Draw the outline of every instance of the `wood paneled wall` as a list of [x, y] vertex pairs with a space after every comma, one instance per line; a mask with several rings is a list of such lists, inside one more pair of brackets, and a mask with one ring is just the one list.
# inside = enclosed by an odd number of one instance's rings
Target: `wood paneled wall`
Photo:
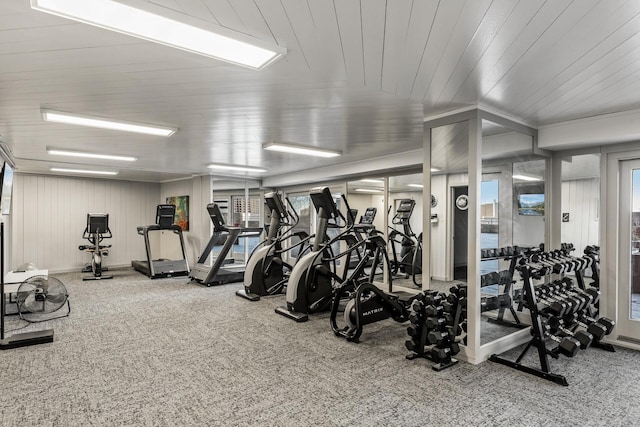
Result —
[[136, 227], [153, 223], [155, 216], [155, 207], [160, 194], [160, 184], [112, 180], [24, 174], [16, 173], [10, 219], [11, 229], [10, 249], [12, 259], [6, 270], [14, 269], [24, 263], [32, 262], [39, 268], [48, 269], [53, 272], [78, 270], [90, 260], [89, 254], [78, 249], [78, 245], [86, 243], [82, 238], [87, 213], [109, 213], [109, 225], [114, 237], [104, 243], [113, 245], [110, 254], [104, 261], [105, 266], [129, 265], [132, 259], [145, 259], [143, 239], [137, 233]]

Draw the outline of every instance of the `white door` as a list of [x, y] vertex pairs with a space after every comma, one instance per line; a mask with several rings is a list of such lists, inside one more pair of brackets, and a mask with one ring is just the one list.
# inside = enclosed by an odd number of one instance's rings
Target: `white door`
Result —
[[640, 341], [640, 159], [635, 160], [627, 160], [620, 163], [620, 182], [619, 245], [618, 249], [619, 257], [619, 290], [618, 295], [619, 319], [617, 327], [618, 336]]

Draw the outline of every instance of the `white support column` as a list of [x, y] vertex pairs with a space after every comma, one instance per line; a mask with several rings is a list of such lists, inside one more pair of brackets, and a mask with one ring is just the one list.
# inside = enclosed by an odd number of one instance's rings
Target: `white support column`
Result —
[[468, 317], [467, 346], [466, 353], [468, 362], [474, 364], [483, 360], [479, 358], [481, 338], [481, 312], [479, 279], [480, 275], [480, 233], [481, 227], [480, 223], [482, 167], [482, 120], [477, 111], [468, 122], [469, 126], [468, 185], [468, 250], [467, 257], [468, 261], [467, 274], [467, 309]]
[[431, 193], [431, 128], [424, 124], [423, 133], [423, 153], [424, 157], [423, 166], [423, 222], [422, 243], [423, 247], [422, 258], [422, 289], [426, 290], [430, 289], [431, 270], [431, 226]]
[[562, 208], [562, 158], [557, 154], [546, 160], [545, 195], [546, 204], [545, 211], [545, 249], [549, 250], [554, 249], [559, 249], [561, 244]]

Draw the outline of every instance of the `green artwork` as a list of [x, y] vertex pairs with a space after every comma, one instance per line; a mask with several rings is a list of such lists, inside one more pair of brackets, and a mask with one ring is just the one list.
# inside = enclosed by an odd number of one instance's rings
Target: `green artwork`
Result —
[[175, 215], [174, 224], [179, 225], [183, 231], [189, 231], [189, 195], [183, 196], [174, 196], [166, 198], [166, 203], [171, 204], [176, 206], [176, 210]]

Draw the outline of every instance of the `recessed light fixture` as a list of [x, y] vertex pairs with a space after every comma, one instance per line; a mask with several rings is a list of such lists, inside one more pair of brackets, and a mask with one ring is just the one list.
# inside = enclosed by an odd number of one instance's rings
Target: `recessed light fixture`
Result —
[[75, 157], [90, 158], [109, 160], [128, 161], [135, 161], [138, 159], [136, 157], [113, 155], [102, 154], [79, 152], [67, 150], [51, 149], [47, 149], [48, 154], [53, 155], [58, 155]]
[[240, 165], [222, 164], [209, 164], [206, 168], [224, 170], [237, 171], [252, 172], [256, 172], [260, 173], [267, 172], [267, 169], [257, 167]]
[[244, 34], [194, 18], [176, 11], [146, 2], [131, 0], [31, 0], [31, 8], [37, 10], [160, 44], [255, 69], [261, 69], [287, 53], [285, 49], [259, 40]]
[[522, 174], [515, 174], [511, 177], [515, 180], [530, 181], [542, 181], [542, 177], [534, 175]]
[[51, 122], [115, 130], [147, 134], [151, 135], [168, 137], [174, 134], [178, 129], [172, 128], [126, 121], [116, 120], [92, 116], [69, 113], [45, 109], [41, 109], [43, 120]]
[[49, 171], [58, 172], [70, 173], [85, 174], [108, 175], [117, 175], [119, 171], [110, 171], [88, 170], [73, 169], [63, 168], [56, 168], [52, 167]]
[[408, 187], [420, 188], [424, 188], [423, 184], [417, 184], [411, 183], [413, 184], [407, 184]]
[[358, 182], [369, 183], [382, 183], [385, 181], [378, 179], [360, 179], [362, 180], [358, 180]]
[[440, 171], [440, 169], [435, 167], [433, 167], [431, 168], [430, 169], [431, 172], [436, 172]]
[[275, 151], [288, 153], [322, 157], [326, 158], [337, 157], [341, 155], [341, 152], [337, 151], [321, 149], [312, 147], [272, 142], [267, 143], [263, 144], [263, 149], [271, 151]]
[[354, 190], [357, 192], [375, 193], [379, 193], [383, 191], [382, 190], [374, 189], [358, 188]]

